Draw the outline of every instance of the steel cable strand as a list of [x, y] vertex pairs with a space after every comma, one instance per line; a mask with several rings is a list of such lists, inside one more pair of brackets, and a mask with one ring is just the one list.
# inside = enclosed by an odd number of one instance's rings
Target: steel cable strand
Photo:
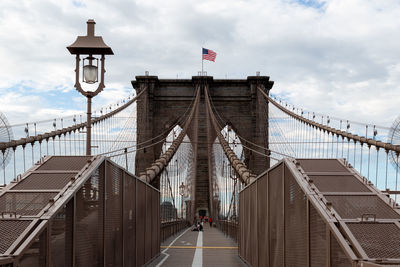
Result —
[[[144, 144], [151, 141], [161, 137], [165, 136], [165, 134], [170, 132], [174, 129], [176, 125], [185, 123], [186, 114], [192, 110], [194, 103], [196, 99], [197, 94], [194, 94], [189, 105], [186, 109], [184, 113], [178, 118], [175, 125], [172, 125], [166, 130], [162, 133], [158, 135], [157, 136], [142, 142], [142, 143], [139, 144]], [[139, 145], [138, 143], [137, 145]]]
[[[111, 151], [103, 153], [102, 155], [105, 155], [117, 152], [122, 150], [141, 146], [159, 138], [162, 138], [154, 143], [153, 142], [150, 146], [146, 146], [146, 148], [164, 141], [163, 137], [174, 129], [175, 125], [172, 125], [163, 132], [156, 136], [146, 140], [140, 143], [130, 146], [126, 146], [120, 149], [118, 149]], [[194, 102], [196, 98], [196, 93], [192, 98], [190, 105], [188, 107], [182, 115], [178, 118], [177, 123], [180, 124], [178, 123], [184, 124], [184, 121], [187, 113], [190, 111], [193, 106]], [[135, 150], [135, 151], [143, 149], [144, 148], [139, 148]]]
[[[219, 122], [216, 117], [216, 122], [218, 126], [222, 129], [225, 128], [221, 125], [225, 122], [217, 110], [210, 96], [209, 100], [211, 104], [211, 109], [215, 111], [214, 112], [213, 114], [215, 114], [218, 116], [219, 120]], [[255, 146], [264, 150], [269, 148], [258, 145], [242, 137], [242, 136], [235, 132], [238, 137], [240, 137], [240, 139], [245, 141], [247, 143], [251, 145]], [[255, 150], [250, 148], [247, 146], [247, 147], [242, 144], [242, 146], [246, 147], [247, 148], [252, 151], [256, 151]], [[258, 152], [261, 153], [263, 152]]]
[[[102, 153], [101, 155], [106, 155], [118, 152], [123, 150], [132, 148], [137, 147], [140, 147], [130, 152], [132, 152], [136, 151], [153, 146], [160, 143], [160, 142], [164, 142], [164, 138], [161, 137], [165, 136], [168, 132], [169, 134], [175, 127], [175, 125], [171, 125], [170, 127], [160, 134], [156, 136], [137, 144], [129, 146], [126, 146], [122, 148]], [[177, 122], [180, 123], [184, 124], [184, 121], [186, 113], [191, 110], [192, 107], [193, 109], [194, 102], [196, 98], [195, 94], [192, 99], [191, 103], [183, 114], [179, 117]], [[161, 139], [157, 141], [143, 147], [142, 147], [139, 146], [141, 146], [154, 140], [159, 139], [157, 138], [161, 138]]]
[[[283, 147], [286, 149], [286, 152], [281, 152], [282, 155], [285, 156], [294, 158], [293, 157], [292, 155], [295, 155], [295, 152], [292, 146], [288, 141], [288, 140], [285, 135], [284, 132], [277, 122], [273, 121], [275, 122], [270, 123], [276, 126], [273, 127], [279, 132], [279, 137], [275, 136], [274, 135], [275, 139], [280, 139], [279, 141], [283, 143], [288, 145], [288, 147], [286, 146]], [[273, 113], [271, 109], [270, 114], [272, 114], [274, 117], [274, 111]]]
[[139, 175], [140, 179], [149, 183], [153, 181], [162, 171], [168, 164], [172, 158], [185, 137], [187, 130], [191, 122], [196, 110], [198, 109], [198, 105], [200, 100], [200, 90], [199, 86], [196, 90], [196, 98], [193, 106], [188, 117], [185, 122], [184, 126], [182, 130], [178, 136], [172, 143], [165, 153], [162, 154], [159, 159], [156, 160], [150, 167], [146, 169], [147, 170]]
[[[287, 157], [294, 158], [291, 155], [278, 152], [279, 151], [274, 151], [268, 148], [261, 146], [250, 141], [243, 137], [237, 133], [236, 134], [239, 138], [240, 136], [240, 139], [253, 146], [260, 148], [264, 150], [266, 149], [273, 153]], [[253, 152], [254, 152], [267, 157], [270, 157], [270, 155], [258, 151], [245, 145], [242, 143], [241, 145], [246, 148]], [[217, 110], [214, 107], [215, 111], [215, 113], [220, 117], [221, 121], [222, 119]], [[220, 123], [217, 122], [218, 126], [222, 129], [223, 128]], [[211, 99], [210, 100], [210, 101], [213, 106], [213, 103]]]
[[115, 139], [110, 149], [114, 149], [120, 145], [120, 141], [124, 140], [128, 140], [127, 139], [126, 137], [130, 135], [132, 133], [128, 130], [131, 129], [135, 124], [136, 123], [131, 121], [136, 118], [134, 115], [136, 113], [136, 109], [132, 109], [121, 130], [118, 135]]
[[[283, 156], [293, 158], [293, 156], [286, 154], [281, 153], [277, 151], [273, 151], [270, 149], [254, 143], [248, 140], [237, 133], [236, 134], [240, 139], [244, 141], [248, 144], [254, 146], [263, 150], [267, 150], [271, 152], [271, 153], [275, 153]], [[247, 146], [242, 143], [241, 144], [241, 145], [251, 151], [264, 156], [272, 158], [269, 154], [266, 154], [262, 152], [260, 152], [252, 148], [247, 145]], [[212, 100], [210, 97], [210, 102], [212, 107], [214, 107], [215, 112], [220, 119], [222, 121], [223, 121], [222, 117], [221, 117], [213, 104]], [[223, 129], [223, 128], [219, 122], [217, 120], [217, 125], [221, 128], [219, 129]]]
[[[160, 143], [164, 142], [164, 140], [160, 140], [158, 141], [150, 144], [146, 146], [141, 147], [130, 151], [125, 152], [125, 149], [120, 149], [110, 152], [106, 152], [102, 154], [98, 154], [100, 155], [104, 155], [107, 154], [120, 152], [119, 154], [116, 154], [108, 156], [107, 157], [111, 158], [127, 154], [130, 154], [134, 152], [149, 148]], [[133, 146], [129, 148], [136, 147], [137, 146]], [[124, 152], [121, 152], [122, 150]]]
[[[78, 124], [49, 132], [49, 133], [40, 134], [35, 136], [30, 136], [26, 138], [22, 138], [18, 140], [13, 140], [9, 142], [4, 143], [0, 143], [0, 151], [6, 150], [7, 148], [20, 146], [35, 142], [44, 140], [72, 132], [81, 129], [85, 128], [86, 124], [85, 122]], [[112, 111], [93, 120], [92, 121], [92, 125], [96, 123], [104, 120], [120, 112], [133, 103], [142, 95], [144, 91], [141, 91], [138, 95], [128, 102], [122, 106]]]
[[[279, 152], [274, 150], [268, 149], [259, 145], [256, 144], [246, 140], [246, 139], [243, 138], [243, 140], [250, 144], [254, 146], [256, 146], [265, 150], [266, 149], [271, 153], [274, 153], [285, 157], [294, 158], [294, 157], [288, 154], [284, 154], [283, 152]], [[266, 154], [262, 152], [260, 152], [252, 148], [241, 143], [241, 146], [253, 152], [262, 156], [268, 157], [275, 160], [279, 161], [280, 159], [272, 157], [270, 154]], [[222, 128], [218, 123], [219, 122], [216, 122], [219, 127]], [[242, 137], [240, 135], [236, 134], [238, 137]], [[226, 131], [223, 132], [226, 133]]]
[[258, 88], [268, 101], [287, 114], [291, 116], [300, 121], [302, 121], [311, 126], [313, 126], [321, 130], [324, 130], [333, 134], [335, 134], [344, 138], [351, 139], [354, 141], [374, 146], [377, 148], [382, 148], [386, 150], [395, 152], [400, 153], [400, 145], [394, 145], [390, 143], [386, 143], [362, 136], [356, 135], [349, 132], [338, 130], [334, 128], [321, 124], [305, 118], [290, 111], [283, 107], [266, 94], [259, 88]]
[[[341, 120], [343, 121], [347, 121], [350, 123], [361, 126], [374, 126], [378, 129], [385, 130], [389, 130], [392, 128], [379, 125], [375, 125], [361, 122], [352, 120], [344, 120], [346, 119], [330, 116], [325, 115], [327, 114], [322, 114], [317, 112], [309, 111], [304, 110], [304, 112], [309, 112], [321, 117], [328, 117], [331, 119], [339, 121]], [[276, 96], [271, 94], [272, 96], [271, 98], [279, 99], [279, 101], [284, 101], [284, 100]]]
[[[281, 138], [276, 136], [273, 137], [273, 139], [278, 141], [280, 143], [287, 144], [291, 147], [290, 145], [284, 137], [282, 129], [280, 128], [278, 123], [274, 122], [275, 123], [272, 123], [272, 127], [275, 127], [280, 133]], [[286, 148], [286, 152], [280, 152], [275, 150], [271, 150], [271, 148], [268, 149], [271, 153], [273, 153], [286, 157], [293, 158], [293, 157], [290, 153], [289, 149], [284, 146], [284, 151]], [[241, 145], [252, 151], [261, 155], [266, 155], [264, 156], [272, 158], [271, 156], [253, 149], [249, 148], [244, 145]], [[255, 146], [264, 149], [266, 149], [266, 148], [248, 141], [245, 141]], [[274, 116], [273, 112], [271, 112], [273, 116]], [[277, 127], [273, 126], [274, 125], [278, 126]]]
[[219, 140], [220, 144], [223, 149], [225, 154], [234, 168], [242, 182], [246, 184], [249, 184], [255, 180], [256, 175], [251, 173], [251, 171], [247, 168], [245, 164], [240, 161], [218, 129], [218, 124], [216, 120], [215, 116], [212, 110], [208, 93], [208, 89], [206, 86], [204, 91], [206, 106], [209, 113], [211, 122]]
[[[39, 124], [44, 123], [52, 122], [55, 120], [66, 120], [75, 118], [79, 116], [86, 115], [83, 113], [77, 113], [79, 114], [70, 115], [62, 117], [59, 117], [55, 119], [48, 119], [36, 121], [27, 122], [10, 125], [9, 127], [17, 127], [29, 125], [39, 126]], [[99, 109], [92, 111], [95, 112], [101, 110], [106, 107], [103, 107]], [[121, 100], [123, 101], [125, 101], [125, 99]], [[135, 97], [133, 94], [132, 97]], [[115, 104], [111, 104], [111, 105], [115, 105], [116, 103]], [[119, 102], [118, 103], [122, 101], [117, 101]], [[129, 97], [131, 97], [130, 95]], [[0, 128], [2, 128], [1, 126]]]
[[[160, 143], [165, 142], [163, 141], [165, 140], [161, 139], [157, 141], [145, 146], [138, 148], [135, 147], [137, 147], [149, 142], [149, 140], [147, 140], [141, 143], [134, 145], [126, 147], [125, 147], [111, 151], [105, 152], [98, 155], [103, 155], [105, 156], [109, 154], [111, 154], [122, 151], [125, 151], [125, 149], [135, 148], [137, 148], [135, 149], [127, 152], [125, 152], [129, 154], [133, 152], [139, 151], [144, 149], [149, 148]], [[124, 152], [119, 154], [108, 156], [109, 157], [114, 157], [118, 156], [123, 155], [126, 153]], [[156, 138], [151, 138], [154, 139]]]

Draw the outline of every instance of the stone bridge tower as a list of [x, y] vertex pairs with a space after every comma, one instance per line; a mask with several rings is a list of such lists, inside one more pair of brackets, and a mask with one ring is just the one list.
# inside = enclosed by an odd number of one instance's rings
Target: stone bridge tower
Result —
[[[246, 141], [268, 148], [268, 104], [262, 94], [256, 89], [259, 85], [268, 94], [274, 83], [266, 76], [250, 76], [245, 79], [214, 79], [210, 76], [195, 76], [190, 79], [160, 79], [156, 76], [136, 76], [136, 80], [131, 82], [138, 94], [147, 87], [147, 91], [137, 100], [137, 143], [140, 144], [148, 140], [159, 141], [161, 137], [164, 141], [168, 134], [165, 130], [172, 126], [184, 122], [180, 118], [190, 106], [195, 95], [195, 89], [201, 83], [201, 99], [197, 116], [197, 125], [189, 130], [187, 134], [192, 142], [196, 166], [195, 191], [192, 206], [192, 212], [198, 216], [200, 210], [210, 216], [212, 207], [212, 196], [209, 189], [212, 185], [210, 179], [212, 171], [209, 157], [216, 134], [211, 129], [204, 99], [204, 85], [208, 86], [212, 102], [223, 127], [229, 125], [241, 138], [241, 143], [249, 148], [244, 148], [245, 163], [253, 173], [258, 174], [269, 168], [269, 158], [253, 152], [252, 150], [261, 151], [256, 147]], [[156, 145], [138, 151], [136, 156], [135, 169], [137, 175], [148, 167], [161, 155], [163, 141]], [[151, 142], [142, 144], [147, 147]], [[267, 149], [261, 152], [268, 154]], [[154, 185], [158, 188], [158, 181]]]

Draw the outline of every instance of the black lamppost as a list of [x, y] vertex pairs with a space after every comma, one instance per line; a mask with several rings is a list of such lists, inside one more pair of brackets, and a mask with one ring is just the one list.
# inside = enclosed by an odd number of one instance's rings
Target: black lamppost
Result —
[[185, 190], [186, 188], [183, 182], [182, 182], [180, 186], [179, 187], [179, 193], [181, 197], [181, 218], [183, 218], [183, 198], [185, 194]]
[[[70, 53], [76, 55], [76, 70], [75, 68], [76, 76], [74, 87], [83, 95], [87, 98], [87, 123], [86, 127], [87, 132], [86, 145], [86, 155], [91, 155], [91, 102], [92, 98], [101, 92], [105, 88], [104, 79], [105, 68], [104, 67], [105, 55], [112, 55], [114, 54], [111, 48], [105, 44], [101, 36], [95, 36], [95, 22], [92, 18], [87, 21], [87, 36], [78, 36], [75, 42], [71, 45], [67, 47]], [[82, 82], [93, 84], [99, 82], [98, 88], [94, 91], [86, 91], [82, 89], [79, 79], [81, 55], [84, 55], [82, 67]], [[99, 76], [98, 69], [98, 59], [92, 55], [97, 55], [101, 56], [100, 61], [100, 83], [98, 77]]]

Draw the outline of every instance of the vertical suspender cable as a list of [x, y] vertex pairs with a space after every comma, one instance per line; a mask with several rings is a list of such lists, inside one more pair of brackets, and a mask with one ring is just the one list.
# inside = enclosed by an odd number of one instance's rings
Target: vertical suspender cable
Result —
[[31, 147], [32, 161], [32, 167], [34, 164], [34, 142], [31, 143]]
[[397, 151], [396, 156], [396, 170], [395, 185], [395, 190], [396, 192], [395, 197], [395, 201], [396, 205], [397, 205], [398, 187], [398, 178], [399, 162], [399, 154]]
[[389, 153], [389, 151], [387, 150], [385, 150], [386, 154], [386, 167], [385, 182], [385, 189], [389, 188], [387, 187], [388, 175], [388, 165], [389, 157], [388, 159]]
[[14, 178], [16, 178], [16, 147], [13, 147], [13, 155], [14, 169]]
[[53, 151], [53, 155], [55, 155], [55, 143], [54, 138], [56, 137], [52, 137]]
[[22, 145], [23, 151], [23, 159], [24, 173], [26, 171], [26, 167], [25, 154], [25, 145], [26, 144]]
[[371, 180], [370, 177], [370, 158], [371, 146], [372, 145], [368, 144], [368, 179]]
[[362, 176], [362, 170], [363, 156], [363, 143], [360, 144], [361, 149], [360, 154], [360, 172]]
[[5, 158], [6, 160], [5, 155], [5, 150], [3, 150], [2, 153], [2, 160], [3, 176], [4, 181], [3, 179], [4, 183], [3, 184], [5, 187], [6, 183], [6, 179], [5, 166]]
[[376, 165], [376, 182], [375, 184], [377, 188], [378, 186], [378, 169], [379, 155], [379, 149], [377, 146], [376, 150], [377, 148], [377, 152]]
[[[320, 133], [319, 138], [320, 139], [319, 144], [319, 152], [320, 150], [318, 158], [323, 158], [324, 156], [324, 147], [323, 136], [324, 134], [322, 130], [320, 129], [319, 128]], [[325, 117], [321, 116], [321, 124], [323, 124], [323, 118]]]
[[42, 140], [40, 140], [39, 143], [39, 155], [41, 159], [42, 157], [42, 147], [41, 149]]

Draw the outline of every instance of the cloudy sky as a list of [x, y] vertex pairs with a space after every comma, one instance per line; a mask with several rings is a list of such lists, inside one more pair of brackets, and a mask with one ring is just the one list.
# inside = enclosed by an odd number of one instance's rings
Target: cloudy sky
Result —
[[285, 98], [296, 106], [338, 117], [387, 126], [399, 115], [400, 87], [400, 2], [396, 0], [267, 0], [222, 0], [216, 1], [202, 0], [130, 0], [0, 0], [0, 109], [12, 124], [53, 118], [85, 110], [85, 101], [73, 87], [74, 79], [74, 58], [65, 48], [75, 40], [77, 35], [86, 35], [86, 19], [93, 18], [96, 22], [96, 35], [102, 35], [106, 43], [113, 48], [115, 55], [106, 58], [106, 90], [94, 99], [94, 105], [98, 107], [115, 102], [133, 92], [130, 82], [137, 75], [143, 75], [146, 70], [162, 78], [189, 78], [201, 69], [201, 46], [217, 51], [216, 63], [205, 62], [205, 71], [216, 78], [244, 78], [258, 71], [275, 81], [272, 93]]

